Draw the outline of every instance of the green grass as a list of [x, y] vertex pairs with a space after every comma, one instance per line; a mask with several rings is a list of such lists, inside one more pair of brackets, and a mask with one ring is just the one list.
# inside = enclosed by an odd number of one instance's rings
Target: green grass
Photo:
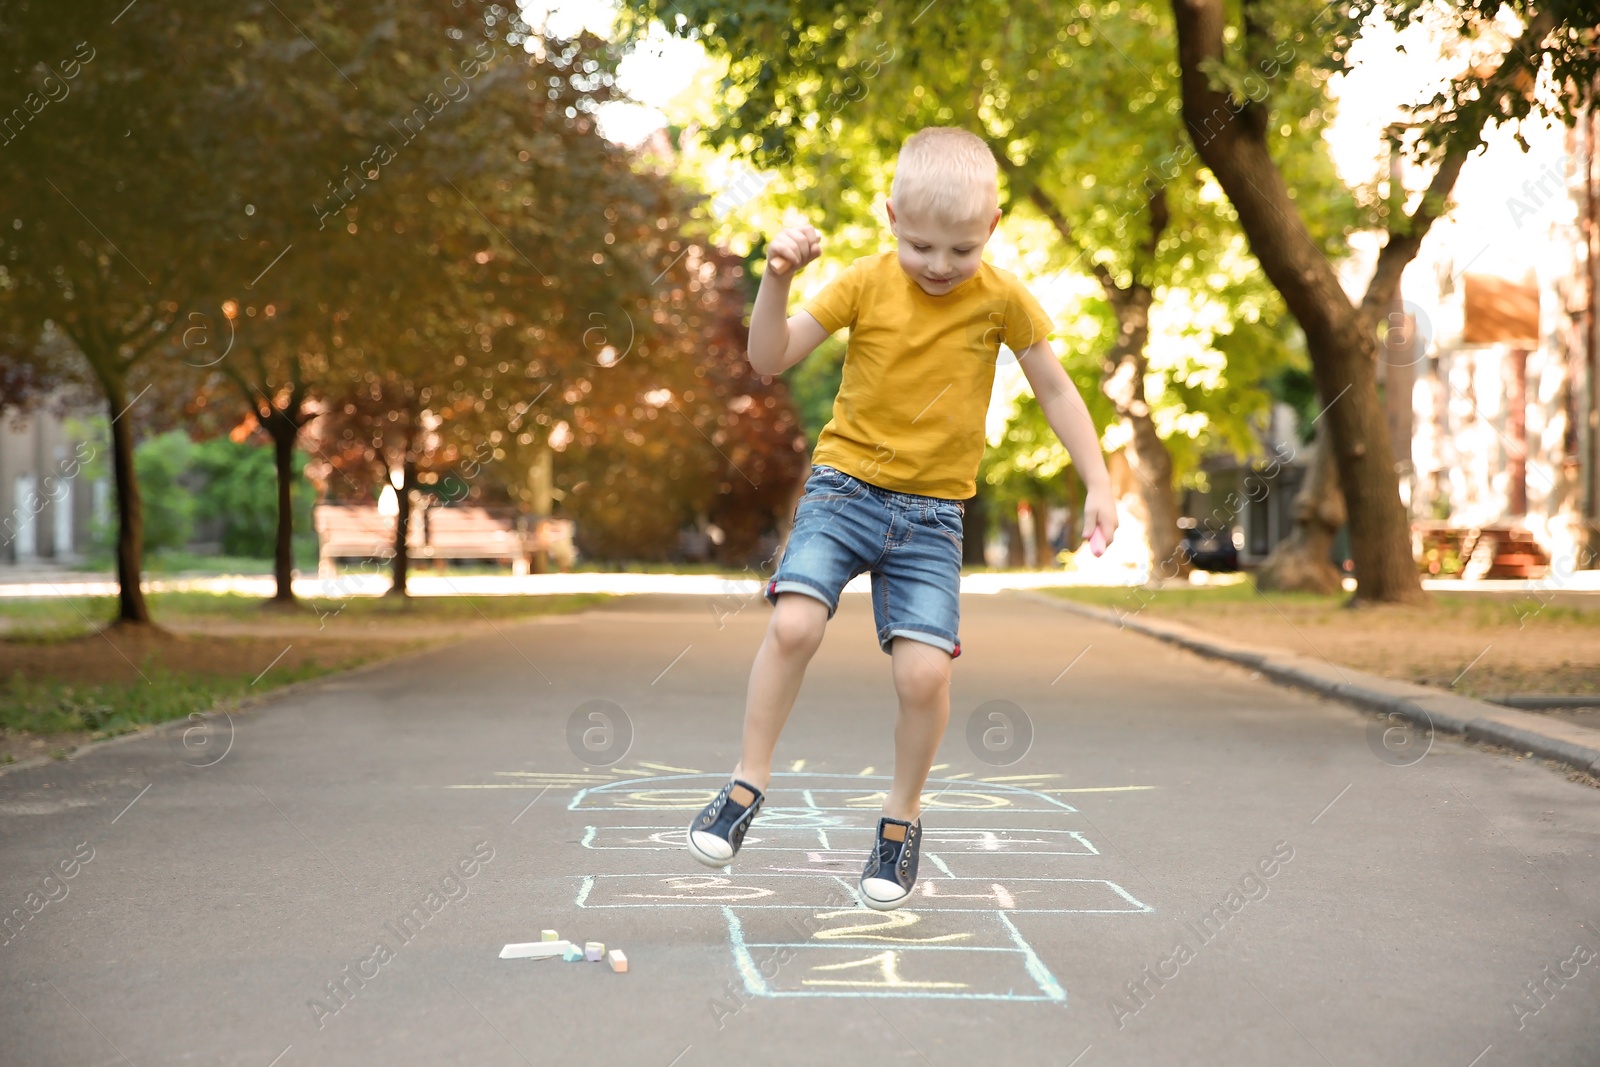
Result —
[[573, 567], [571, 573], [610, 573], [715, 575], [736, 578], [757, 578], [763, 574], [756, 566], [740, 567], [727, 564], [711, 563], [642, 561], [606, 561], [580, 560]]
[[[291, 683], [347, 669], [396, 650], [390, 640], [327, 663], [275, 667], [267, 678], [247, 675], [207, 675], [158, 667], [148, 659], [139, 667], [146, 681], [82, 684], [67, 678], [26, 679], [20, 673], [0, 682], [0, 731], [39, 734], [89, 733], [90, 738], [110, 737], [152, 724], [180, 718]], [[320, 633], [337, 642], [340, 623], [394, 622], [394, 637], [405, 641], [407, 625], [413, 622], [507, 620], [574, 611], [614, 599], [604, 593], [518, 597], [445, 597], [405, 600], [371, 597], [310, 601], [299, 615], [315, 641]], [[0, 598], [0, 616], [11, 625], [2, 639], [14, 644], [74, 639], [90, 633], [115, 611], [115, 597], [84, 597], [29, 600]], [[171, 592], [148, 596], [156, 621], [255, 620], [274, 624], [283, 618], [262, 612], [262, 598], [199, 592]], [[320, 631], [314, 609], [326, 613], [327, 630]]]
[[[271, 575], [274, 561], [268, 558], [199, 554], [182, 549], [166, 548], [147, 553], [143, 561], [146, 574], [168, 576], [183, 574], [206, 575]], [[313, 539], [297, 538], [294, 544], [294, 564], [304, 573], [314, 573], [318, 563], [317, 545]], [[90, 571], [114, 571], [115, 558], [104, 546], [92, 549], [83, 564], [83, 569]]]
[[207, 710], [221, 703], [360, 664], [359, 658], [334, 666], [307, 665], [275, 671], [271, 682], [254, 688], [249, 677], [218, 677], [176, 674], [159, 668], [144, 670], [148, 681], [80, 685], [58, 679], [28, 680], [17, 674], [0, 687], [0, 729], [41, 734], [53, 734], [88, 731], [92, 739], [119, 735], [146, 725], [182, 718], [194, 712]]
[[[382, 597], [316, 598], [303, 601], [302, 617], [312, 623], [321, 618], [340, 621], [387, 620], [410, 622], [439, 621], [501, 620], [581, 610], [612, 598], [610, 594], [584, 593], [534, 596], [423, 597], [406, 599]], [[0, 598], [0, 639], [16, 642], [42, 642], [72, 639], [94, 631], [114, 616], [117, 605], [115, 596], [46, 598]], [[146, 594], [151, 613], [157, 624], [223, 619], [242, 621], [273, 618], [264, 613], [265, 598], [241, 594], [177, 591]]]
[[317, 598], [306, 602], [319, 612], [338, 611], [338, 618], [373, 619], [437, 620], [510, 619], [575, 611], [615, 599], [612, 594], [578, 593], [522, 596], [453, 596], [401, 598], [379, 597], [351, 597], [341, 600]]
[[[1041, 590], [1049, 594], [1098, 606], [1129, 611], [1139, 610], [1140, 606], [1182, 608], [1261, 603], [1261, 598], [1250, 581], [1224, 585], [1182, 586], [1160, 589], [1144, 587], [1104, 587], [1082, 586], [1051, 587]], [[1300, 606], [1331, 609], [1340, 607], [1349, 594], [1325, 595], [1302, 593], [1275, 593], [1270, 595], [1275, 604], [1292, 603]]]
[[[1164, 610], [1193, 614], [1209, 608], [1223, 616], [1238, 608], [1267, 607], [1311, 613], [1320, 612], [1331, 618], [1340, 614], [1349, 598], [1348, 592], [1330, 595], [1275, 592], [1261, 595], [1250, 580], [1230, 584], [1156, 589], [1140, 587], [1058, 587], [1041, 590], [1048, 594], [1117, 611]], [[1551, 603], [1549, 593], [1431, 593], [1432, 610], [1444, 619], [1483, 626], [1564, 624], [1600, 628], [1600, 596], [1579, 604]], [[1358, 623], [1360, 615], [1350, 615], [1351, 622]]]

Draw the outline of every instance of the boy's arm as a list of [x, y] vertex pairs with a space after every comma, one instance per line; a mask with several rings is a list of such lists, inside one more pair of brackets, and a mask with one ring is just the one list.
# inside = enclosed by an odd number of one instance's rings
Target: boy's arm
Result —
[[776, 375], [801, 361], [830, 335], [810, 313], [802, 311], [791, 317], [787, 316], [789, 295], [794, 274], [820, 254], [820, 237], [811, 226], [783, 230], [769, 243], [767, 268], [762, 276], [752, 312], [747, 349], [750, 363], [759, 374]]
[[1111, 494], [1108, 475], [1093, 421], [1081, 396], [1061, 365], [1050, 342], [1042, 339], [1018, 354], [1019, 362], [1048, 423], [1066, 448], [1086, 487], [1083, 534], [1087, 539], [1097, 529], [1107, 545], [1112, 542], [1117, 526], [1115, 503]]

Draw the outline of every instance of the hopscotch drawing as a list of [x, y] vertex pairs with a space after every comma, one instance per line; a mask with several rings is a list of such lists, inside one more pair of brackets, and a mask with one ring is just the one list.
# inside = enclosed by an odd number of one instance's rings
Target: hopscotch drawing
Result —
[[[574, 901], [579, 908], [715, 909], [724, 920], [733, 961], [749, 995], [764, 997], [890, 997], [1065, 1002], [1068, 994], [1017, 927], [1034, 915], [1146, 916], [1154, 910], [1112, 880], [1094, 876], [1100, 852], [1084, 832], [1071, 826], [1075, 807], [1036, 790], [995, 782], [930, 778], [922, 801], [926, 828], [921, 876], [911, 904], [895, 912], [874, 912], [861, 907], [856, 886], [889, 777], [781, 771], [773, 776], [767, 802], [745, 841], [736, 867], [719, 874], [692, 873], [675, 860], [683, 854], [687, 821], [721, 788], [725, 775], [677, 774], [610, 782], [581, 788], [567, 808], [584, 816], [583, 848], [655, 855], [647, 873], [583, 875]], [[777, 968], [757, 966], [757, 956], [785, 961]]]

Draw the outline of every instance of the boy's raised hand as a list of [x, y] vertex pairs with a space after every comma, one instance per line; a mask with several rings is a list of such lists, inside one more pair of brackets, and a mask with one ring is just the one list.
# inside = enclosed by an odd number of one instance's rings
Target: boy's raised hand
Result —
[[812, 226], [783, 228], [768, 245], [768, 269], [780, 276], [792, 274], [820, 256], [820, 233]]

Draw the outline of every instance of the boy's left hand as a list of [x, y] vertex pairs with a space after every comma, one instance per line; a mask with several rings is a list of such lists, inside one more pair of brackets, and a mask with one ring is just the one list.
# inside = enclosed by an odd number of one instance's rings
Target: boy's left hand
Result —
[[1115, 504], [1107, 490], [1091, 491], [1085, 496], [1083, 537], [1089, 542], [1094, 555], [1100, 556], [1113, 541], [1118, 524]]

